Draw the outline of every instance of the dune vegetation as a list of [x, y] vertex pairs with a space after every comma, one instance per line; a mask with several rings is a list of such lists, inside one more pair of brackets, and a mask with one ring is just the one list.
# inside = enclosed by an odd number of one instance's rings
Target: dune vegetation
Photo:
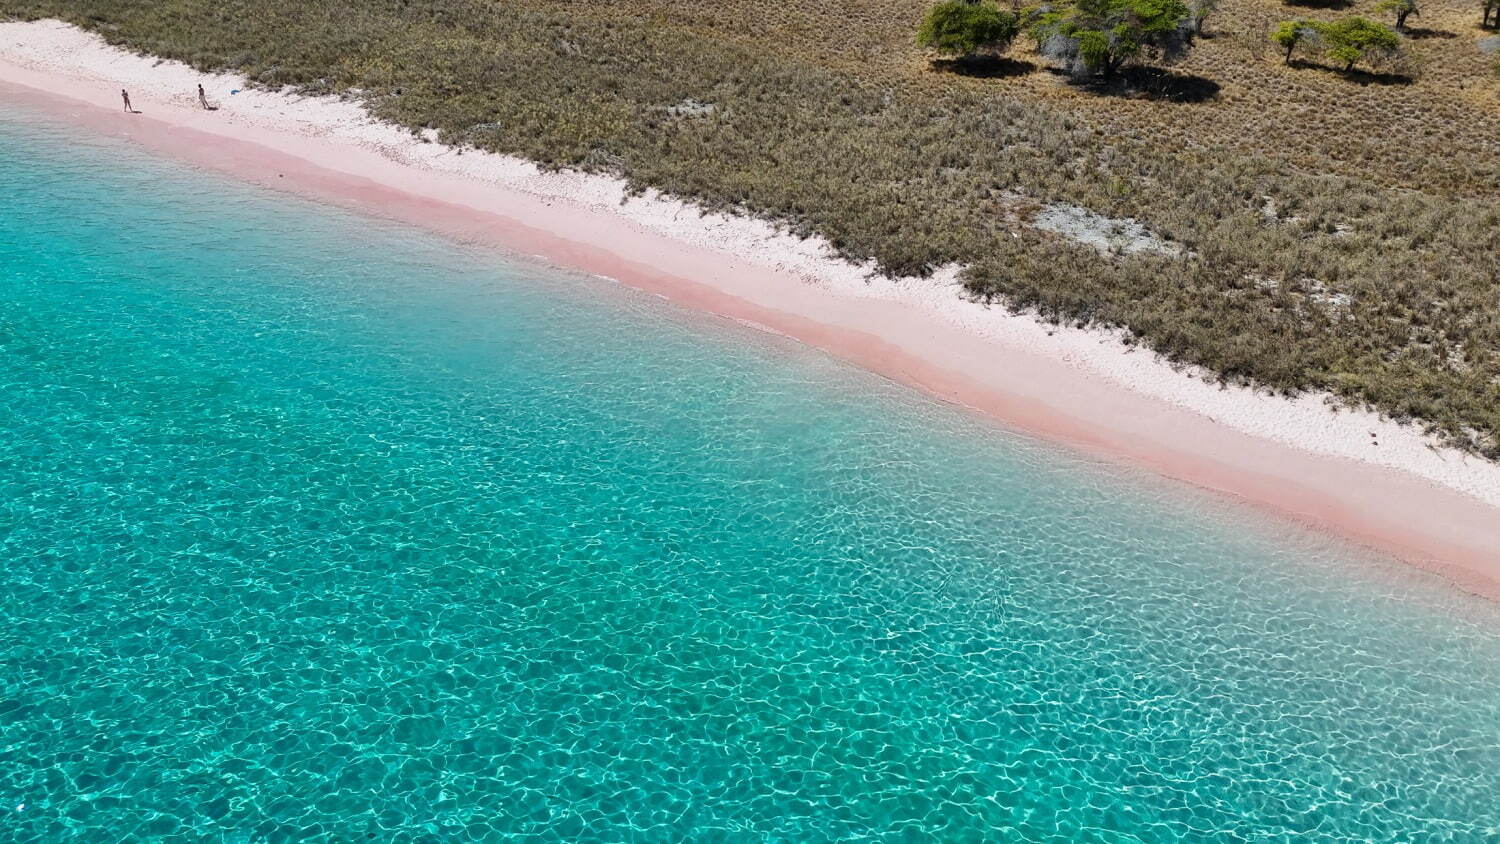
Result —
[[[1283, 392], [1318, 389], [1425, 424], [1454, 443], [1500, 459], [1500, 89], [1482, 22], [1496, 16], [1479, 0], [1424, 0], [1404, 18], [1395, 51], [1373, 25], [1339, 23], [1356, 17], [1392, 28], [1402, 8], [1376, 0], [1229, 0], [1197, 5], [1191, 46], [1164, 67], [1150, 50], [1106, 74], [1064, 73], [1055, 50], [1033, 37], [1037, 13], [1004, 5], [1003, 50], [934, 52], [916, 39], [930, 0], [381, 0], [0, 0], [0, 15], [62, 17], [126, 47], [216, 70], [241, 70], [259, 84], [360, 97], [377, 115], [457, 144], [525, 156], [545, 164], [622, 175], [633, 184], [777, 219], [795, 232], [822, 235], [850, 259], [873, 259], [887, 272], [924, 274], [957, 263], [973, 296], [1062, 321], [1116, 326], [1172, 359]], [[1149, 231], [1160, 248], [1105, 247], [1040, 222], [1060, 215]], [[1089, 49], [1078, 15], [1058, 4], [1048, 11]], [[1273, 39], [1283, 21], [1306, 22], [1293, 49]]]

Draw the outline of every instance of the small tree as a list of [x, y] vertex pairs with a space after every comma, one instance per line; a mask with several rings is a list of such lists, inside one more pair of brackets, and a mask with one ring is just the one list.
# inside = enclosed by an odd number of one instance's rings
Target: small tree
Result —
[[1013, 12], [999, 9], [991, 0], [949, 0], [931, 7], [916, 34], [919, 45], [931, 48], [948, 55], [969, 58], [981, 52], [1001, 53], [1008, 47], [1020, 30], [1019, 16]]
[[1358, 62], [1369, 60], [1395, 57], [1400, 51], [1400, 36], [1388, 27], [1361, 17], [1350, 17], [1338, 21], [1320, 25], [1320, 34], [1326, 49], [1325, 54], [1331, 60], [1344, 63], [1344, 72], [1351, 71]]
[[1042, 55], [1064, 64], [1075, 77], [1097, 74], [1112, 76], [1123, 67], [1149, 56], [1163, 62], [1172, 62], [1184, 55], [1190, 47], [1197, 28], [1193, 14], [1182, 0], [1075, 0], [1067, 5], [1041, 7], [1033, 12], [1030, 31]]
[[1271, 36], [1271, 40], [1285, 50], [1284, 62], [1289, 65], [1294, 52], [1300, 46], [1314, 46], [1320, 43], [1319, 23], [1299, 18], [1299, 20], [1281, 22]]
[[1411, 16], [1421, 16], [1416, 0], [1383, 0], [1375, 7], [1376, 11], [1395, 13], [1395, 29], [1404, 31], [1407, 18]]
[[[1218, 0], [1188, 0], [1194, 35], [1205, 35], [1204, 25], [1207, 18], [1217, 8]], [[1500, 4], [1500, 0], [1494, 1]]]

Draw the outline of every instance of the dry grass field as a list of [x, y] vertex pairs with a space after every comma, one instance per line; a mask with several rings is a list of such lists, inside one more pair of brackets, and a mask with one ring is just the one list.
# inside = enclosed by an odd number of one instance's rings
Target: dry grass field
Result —
[[[444, 141], [530, 157], [551, 165], [615, 173], [704, 203], [773, 217], [799, 232], [822, 234], [852, 258], [873, 258], [891, 272], [918, 272], [959, 261], [974, 295], [1062, 320], [1117, 325], [1170, 357], [1277, 390], [1323, 389], [1426, 424], [1458, 444], [1500, 458], [1500, 80], [1477, 42], [1484, 37], [1478, 0], [1422, 0], [1399, 65], [1350, 75], [1305, 62], [1289, 67], [1266, 35], [1278, 20], [1362, 15], [1383, 20], [1374, 0], [1304, 6], [1268, 0], [1223, 0], [1188, 59], [1167, 71], [1142, 71], [1105, 90], [1072, 86], [1018, 41], [1009, 60], [958, 70], [936, 65], [912, 40], [926, 0], [434, 0], [0, 0], [0, 15], [63, 17], [128, 47], [214, 69], [242, 69], [260, 83], [361, 97], [379, 115], [415, 128], [437, 128]], [[1030, 224], [1039, 211], [1062, 204], [1140, 222], [1181, 249], [1112, 255]]]

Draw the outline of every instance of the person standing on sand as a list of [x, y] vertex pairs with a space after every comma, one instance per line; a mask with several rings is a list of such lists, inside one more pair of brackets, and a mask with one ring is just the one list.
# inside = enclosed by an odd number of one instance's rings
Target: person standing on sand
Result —
[[134, 113], [130, 100], [129, 94], [125, 89], [121, 89], [124, 111], [127, 113]]
[[210, 107], [206, 99], [206, 94], [201, 83], [197, 85], [198, 99], [201, 107], [205, 110], [209, 110]]

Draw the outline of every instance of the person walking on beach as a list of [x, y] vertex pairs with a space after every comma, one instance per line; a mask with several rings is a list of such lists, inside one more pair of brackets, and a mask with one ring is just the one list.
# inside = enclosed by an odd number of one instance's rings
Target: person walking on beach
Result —
[[210, 110], [210, 107], [206, 98], [206, 94], [203, 87], [200, 82], [197, 86], [198, 100], [201, 107], [205, 110]]
[[125, 89], [121, 89], [124, 111], [127, 113], [134, 113], [134, 110], [131, 104], [130, 98], [128, 93]]

